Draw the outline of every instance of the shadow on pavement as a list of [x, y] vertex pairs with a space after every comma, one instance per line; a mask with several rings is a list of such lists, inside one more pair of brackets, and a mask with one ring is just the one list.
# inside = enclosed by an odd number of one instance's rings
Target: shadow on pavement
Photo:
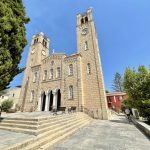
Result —
[[123, 114], [119, 114], [116, 116], [126, 116]]
[[110, 120], [110, 122], [120, 123], [127, 124], [132, 124], [130, 123], [126, 120]]

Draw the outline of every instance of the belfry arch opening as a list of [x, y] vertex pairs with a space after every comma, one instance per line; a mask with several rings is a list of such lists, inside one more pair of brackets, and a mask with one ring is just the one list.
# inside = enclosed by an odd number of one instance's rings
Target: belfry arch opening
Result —
[[84, 19], [82, 17], [81, 21], [81, 25], [84, 24]]
[[85, 23], [89, 22], [88, 21], [88, 17], [86, 15], [85, 19]]

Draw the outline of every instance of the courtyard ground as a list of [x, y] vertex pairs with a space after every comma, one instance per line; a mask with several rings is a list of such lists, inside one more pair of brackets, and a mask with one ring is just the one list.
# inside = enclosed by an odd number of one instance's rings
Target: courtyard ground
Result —
[[[113, 115], [111, 120], [94, 120], [87, 126], [81, 129], [76, 133], [54, 147], [53, 150], [149, 150], [150, 148], [150, 142], [148, 138], [131, 123], [129, 123], [126, 119], [124, 115]], [[15, 144], [20, 143], [27, 139], [31, 139], [35, 136], [26, 134], [20, 133], [11, 132], [11, 131], [0, 130], [0, 150], [4, 150], [9, 146]], [[45, 117], [50, 115], [49, 113], [45, 113], [38, 112], [34, 113], [25, 113], [19, 114], [21, 113], [15, 114], [16, 119], [18, 117], [36, 117], [40, 118]], [[9, 117], [14, 117], [14, 115], [9, 115]]]
[[108, 121], [104, 120], [95, 120], [92, 122], [87, 126], [72, 136], [70, 137], [61, 144], [60, 144], [53, 148], [53, 150], [149, 150], [150, 148], [150, 142], [148, 138], [131, 123], [129, 123], [126, 119], [124, 115], [112, 115], [112, 120]]

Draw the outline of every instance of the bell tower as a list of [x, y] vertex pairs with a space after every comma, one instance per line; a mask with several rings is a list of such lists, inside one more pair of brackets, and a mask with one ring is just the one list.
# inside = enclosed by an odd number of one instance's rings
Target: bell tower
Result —
[[76, 28], [77, 32], [77, 45], [78, 51], [81, 55], [81, 71], [82, 89], [83, 93], [82, 98], [82, 104], [85, 109], [90, 111], [93, 115], [94, 118], [104, 119], [108, 119], [108, 110], [106, 98], [104, 83], [103, 78], [102, 68], [100, 59], [98, 42], [97, 35], [94, 22], [93, 19], [92, 13], [92, 9], [88, 9], [84, 14], [78, 14], [77, 17], [77, 24]]
[[48, 57], [49, 53], [49, 39], [45, 37], [43, 32], [38, 33], [40, 34], [34, 35], [33, 34], [31, 45], [29, 54], [28, 59], [29, 59], [28, 62], [30, 62], [30, 66], [35, 66], [41, 64], [41, 62], [44, 58]]
[[[31, 90], [32, 85], [36, 85], [37, 87], [38, 82], [33, 84], [33, 80], [35, 73], [36, 72], [38, 77], [40, 77], [40, 73], [39, 69], [41, 64], [42, 64], [42, 60], [49, 56], [49, 39], [45, 37], [43, 32], [38, 33], [40, 34], [34, 35], [33, 34], [31, 45], [30, 47], [25, 70], [24, 75], [21, 91], [20, 93], [19, 104], [21, 107], [21, 111], [29, 111], [30, 108], [32, 103], [28, 103], [28, 102], [30, 98]], [[36, 70], [37, 71], [34, 71], [35, 69], [32, 68], [36, 68]]]

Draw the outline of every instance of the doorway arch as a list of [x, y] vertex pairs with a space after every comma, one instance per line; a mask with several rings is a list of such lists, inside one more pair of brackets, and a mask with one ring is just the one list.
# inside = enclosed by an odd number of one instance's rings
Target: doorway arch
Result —
[[49, 111], [51, 111], [53, 106], [53, 95], [52, 91], [50, 91], [49, 96]]
[[44, 91], [41, 96], [41, 111], [44, 111], [45, 109], [46, 99], [46, 95]]
[[61, 94], [60, 89], [58, 89], [57, 94], [57, 110], [61, 105]]

